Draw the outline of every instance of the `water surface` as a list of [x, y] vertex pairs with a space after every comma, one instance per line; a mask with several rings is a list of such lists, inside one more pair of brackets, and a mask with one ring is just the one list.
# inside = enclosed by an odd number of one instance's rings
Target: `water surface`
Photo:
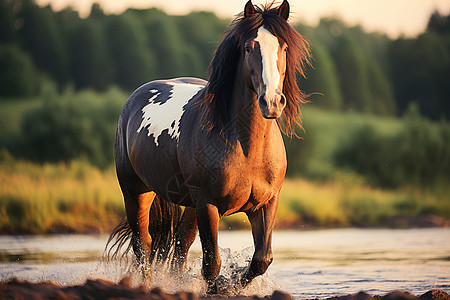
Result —
[[[345, 229], [298, 231], [275, 231], [273, 236], [274, 261], [269, 270], [268, 274], [257, 280], [245, 293], [267, 294], [276, 289], [284, 290], [299, 298], [323, 298], [364, 291], [374, 294], [384, 294], [393, 290], [402, 290], [420, 294], [432, 289], [439, 289], [450, 293], [450, 229], [436, 228], [430, 229], [389, 230], [377, 229]], [[76, 235], [53, 235], [49, 236], [0, 236], [0, 280], [16, 277], [34, 282], [50, 280], [66, 285], [80, 284], [89, 278], [104, 278], [116, 281], [123, 277], [123, 270], [116, 266], [105, 266], [99, 263], [108, 236]], [[245, 266], [252, 253], [252, 239], [250, 231], [227, 231], [219, 233], [219, 242], [223, 264], [223, 273], [227, 274], [231, 265]], [[190, 278], [184, 277], [182, 282], [171, 283], [169, 278], [160, 278], [158, 283], [168, 289], [195, 289], [196, 284], [200, 286], [201, 247], [198, 238], [192, 248], [189, 259], [190, 271]]]

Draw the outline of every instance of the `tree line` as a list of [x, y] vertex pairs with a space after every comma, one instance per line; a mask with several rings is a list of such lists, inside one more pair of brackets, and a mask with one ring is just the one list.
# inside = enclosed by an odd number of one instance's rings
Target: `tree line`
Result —
[[[55, 82], [61, 91], [68, 86], [78, 90], [89, 89], [104, 91], [114, 84], [128, 93], [141, 84], [154, 79], [187, 76], [205, 77], [206, 70], [221, 35], [226, 29], [229, 20], [223, 20], [208, 12], [196, 12], [183, 16], [170, 16], [155, 8], [142, 10], [130, 9], [119, 15], [106, 15], [98, 4], [93, 4], [89, 17], [81, 19], [77, 12], [69, 8], [56, 12], [49, 6], [40, 7], [32, 0], [13, 1], [0, 0], [0, 98], [15, 98], [40, 95], [44, 81]], [[436, 12], [430, 17], [426, 31], [415, 38], [400, 38], [393, 40], [382, 34], [365, 32], [361, 27], [351, 27], [336, 19], [323, 19], [316, 27], [294, 24], [297, 29], [311, 41], [311, 49], [315, 59], [314, 68], [308, 69], [308, 78], [299, 82], [300, 86], [310, 94], [313, 104], [329, 110], [348, 110], [367, 113], [401, 115], [412, 103], [416, 103], [424, 116], [435, 119], [450, 118], [450, 84], [450, 16], [443, 16]]]

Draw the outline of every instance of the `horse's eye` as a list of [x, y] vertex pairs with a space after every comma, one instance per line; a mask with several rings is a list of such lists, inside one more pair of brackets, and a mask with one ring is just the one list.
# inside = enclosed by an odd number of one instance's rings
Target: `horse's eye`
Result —
[[284, 52], [288, 52], [288, 48], [287, 46], [284, 50]]
[[245, 46], [245, 52], [247, 53], [251, 53], [252, 50], [250, 46]]

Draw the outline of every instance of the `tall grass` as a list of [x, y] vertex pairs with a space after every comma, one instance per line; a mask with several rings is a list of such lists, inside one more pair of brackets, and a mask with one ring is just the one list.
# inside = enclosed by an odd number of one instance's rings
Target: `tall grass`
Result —
[[[447, 196], [450, 192], [450, 187], [443, 186], [439, 189], [425, 190], [412, 187], [403, 188], [398, 190], [391, 190], [369, 187], [359, 175], [341, 172], [335, 180], [323, 182], [300, 179], [286, 179], [281, 190], [276, 225], [279, 228], [328, 227], [345, 227], [354, 226], [387, 227], [396, 226], [395, 219], [399, 217], [415, 217], [428, 214], [438, 215], [444, 219], [450, 219], [450, 202]], [[221, 229], [249, 228], [250, 224], [244, 214], [238, 214], [223, 219]], [[409, 226], [412, 224], [405, 224], [401, 226]]]
[[102, 172], [83, 161], [76, 161], [66, 164], [46, 164], [40, 165], [23, 161], [3, 160], [0, 169], [0, 233], [40, 233], [63, 232], [103, 232], [111, 230], [124, 215], [123, 203], [120, 191], [113, 170], [107, 170]]
[[[439, 191], [435, 190], [425, 190], [411, 187], [395, 190], [389, 190], [371, 187], [364, 182], [358, 175], [341, 173], [336, 180], [322, 183], [309, 181], [302, 179], [285, 181], [280, 197], [281, 206], [294, 212], [296, 219], [286, 220], [290, 222], [295, 221], [302, 221], [307, 224], [313, 224], [325, 226], [389, 226], [385, 222], [391, 218], [401, 216], [414, 216], [432, 213], [439, 215], [446, 219], [450, 219], [450, 203], [446, 195], [450, 192], [450, 188], [446, 187]], [[283, 214], [279, 214], [280, 221], [285, 222]]]
[[[0, 233], [41, 233], [64, 232], [110, 232], [125, 215], [122, 197], [113, 168], [101, 170], [84, 161], [75, 161], [65, 164], [39, 164], [14, 160], [3, 152], [0, 162]], [[441, 189], [424, 190], [410, 187], [398, 190], [385, 190], [368, 186], [362, 177], [349, 173], [340, 173], [334, 181], [322, 182], [299, 179], [286, 179], [281, 192], [277, 220], [277, 227], [301, 227], [305, 225], [322, 226], [386, 226], [384, 220], [397, 216], [412, 216], [429, 213], [436, 214], [450, 220], [450, 204], [447, 197], [450, 191], [449, 187], [441, 186]], [[221, 229], [232, 229], [249, 227], [248, 221], [243, 213], [224, 218], [221, 224]]]

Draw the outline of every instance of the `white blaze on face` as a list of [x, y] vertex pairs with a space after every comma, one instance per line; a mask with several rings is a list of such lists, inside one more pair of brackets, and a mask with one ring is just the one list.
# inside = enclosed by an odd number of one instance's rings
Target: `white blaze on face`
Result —
[[176, 138], [178, 143], [179, 133], [179, 128], [180, 120], [184, 112], [183, 108], [194, 95], [201, 89], [205, 87], [203, 85], [199, 85], [183, 83], [174, 83], [167, 83], [172, 86], [172, 87], [169, 99], [163, 103], [157, 103], [153, 102], [162, 94], [157, 90], [150, 90], [150, 92], [154, 94], [149, 100], [149, 104], [142, 108], [142, 123], [137, 131], [138, 133], [144, 128], [148, 128], [148, 136], [153, 135], [154, 141], [157, 146], [159, 146], [158, 139], [164, 130], [168, 130], [168, 135], [172, 138]]
[[280, 80], [280, 74], [277, 66], [279, 45], [278, 38], [271, 33], [262, 26], [258, 29], [257, 36], [255, 39], [259, 44], [262, 58], [262, 75], [263, 81], [266, 87], [266, 91], [265, 92], [268, 99], [274, 99]]

